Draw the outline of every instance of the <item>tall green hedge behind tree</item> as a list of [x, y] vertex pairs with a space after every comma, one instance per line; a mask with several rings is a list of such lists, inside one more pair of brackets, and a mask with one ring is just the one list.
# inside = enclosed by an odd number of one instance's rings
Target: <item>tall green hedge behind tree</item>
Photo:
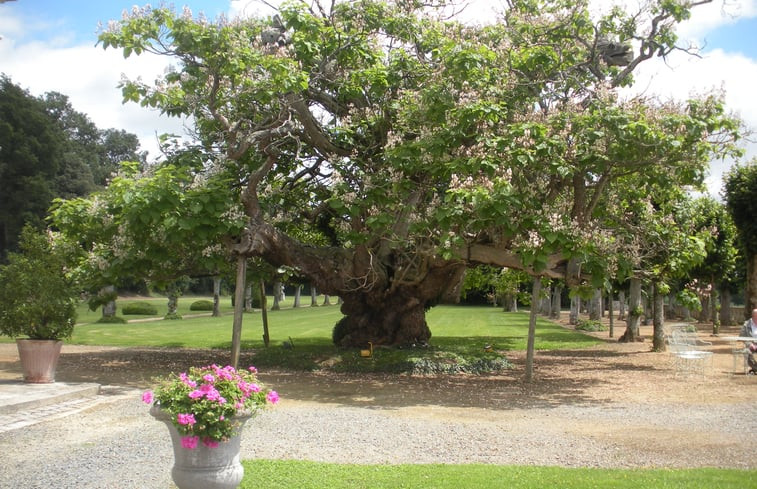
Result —
[[53, 91], [37, 98], [13, 82], [6, 75], [0, 74], [0, 262], [4, 261], [7, 252], [17, 249], [19, 235], [25, 223], [41, 227], [52, 199], [56, 197], [68, 198], [85, 195], [106, 184], [109, 175], [115, 171], [122, 160], [144, 161], [144, 155], [138, 154], [139, 144], [136, 136], [117, 129], [101, 130], [84, 114], [75, 110], [65, 95]]

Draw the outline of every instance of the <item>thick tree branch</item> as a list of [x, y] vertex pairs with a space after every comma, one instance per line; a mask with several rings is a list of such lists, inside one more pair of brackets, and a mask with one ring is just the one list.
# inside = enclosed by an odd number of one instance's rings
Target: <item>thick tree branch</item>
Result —
[[352, 153], [349, 150], [339, 147], [330, 141], [321, 125], [313, 115], [303, 98], [290, 94], [287, 101], [292, 109], [294, 110], [303, 126], [305, 134], [310, 143], [325, 154], [329, 154], [341, 156], [348, 156]]
[[554, 254], [548, 257], [546, 269], [537, 272], [531, 267], [524, 267], [521, 258], [514, 252], [483, 244], [473, 244], [464, 250], [460, 250], [459, 255], [465, 259], [469, 264], [485, 264], [522, 270], [534, 276], [540, 275], [558, 279], [565, 278], [568, 260], [561, 254]]

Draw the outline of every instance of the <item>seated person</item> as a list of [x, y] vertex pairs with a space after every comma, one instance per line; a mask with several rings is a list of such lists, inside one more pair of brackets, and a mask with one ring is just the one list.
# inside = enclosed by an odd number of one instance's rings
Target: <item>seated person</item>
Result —
[[756, 340], [752, 342], [746, 342], [747, 356], [747, 362], [752, 373], [757, 373], [757, 362], [754, 357], [754, 352], [757, 351], [757, 309], [753, 309], [752, 312], [751, 319], [747, 320], [743, 325], [739, 336], [744, 337], [752, 337]]

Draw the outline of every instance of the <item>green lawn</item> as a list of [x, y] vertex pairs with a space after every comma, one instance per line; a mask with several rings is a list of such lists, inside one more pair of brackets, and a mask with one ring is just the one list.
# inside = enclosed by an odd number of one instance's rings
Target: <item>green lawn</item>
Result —
[[[282, 310], [268, 312], [271, 342], [269, 348], [264, 348], [262, 337], [262, 319], [260, 311], [245, 314], [242, 335], [242, 349], [255, 351], [255, 362], [258, 367], [280, 367], [301, 370], [314, 370], [326, 368], [336, 371], [370, 372], [454, 373], [458, 372], [485, 373], [508, 368], [507, 351], [526, 349], [528, 313], [505, 313], [495, 307], [442, 305], [431, 309], [426, 317], [433, 334], [428, 348], [376, 348], [372, 359], [361, 358], [359, 350], [335, 347], [330, 339], [333, 326], [342, 316], [337, 305], [309, 307], [291, 308], [291, 297], [282, 304]], [[181, 320], [162, 320], [121, 324], [100, 324], [93, 321], [100, 315], [86, 311], [82, 304], [80, 320], [69, 343], [73, 344], [144, 347], [230, 348], [233, 316], [230, 299], [222, 301], [223, 317], [187, 317]], [[598, 339], [565, 328], [540, 318], [537, 325], [535, 348], [542, 350], [581, 348], [598, 344]], [[181, 315], [187, 316], [189, 305], [199, 297], [183, 297], [179, 303]], [[147, 299], [159, 308], [159, 316], [166, 313], [165, 298]], [[138, 299], [118, 301], [119, 311], [124, 305]], [[294, 349], [283, 348], [284, 341], [294, 343]], [[494, 352], [484, 350], [487, 345], [493, 346]], [[140, 318], [135, 316], [126, 316], [127, 320]]]
[[[230, 345], [232, 310], [229, 298], [222, 300], [223, 317], [218, 318], [206, 317], [131, 323], [125, 325], [92, 323], [101, 313], [85, 312], [86, 306], [80, 306], [79, 323], [70, 342], [74, 344], [93, 344], [119, 346], [178, 346], [204, 348], [226, 348]], [[483, 345], [490, 342], [495, 348], [506, 350], [525, 350], [528, 321], [528, 313], [504, 313], [498, 308], [479, 306], [462, 306], [442, 305], [431, 309], [426, 316], [432, 332], [432, 344], [455, 346], [463, 338], [474, 338]], [[269, 311], [268, 315], [271, 340], [277, 346], [291, 337], [296, 346], [302, 342], [330, 343], [332, 327], [341, 317], [338, 305], [292, 308], [290, 298], [280, 311]], [[551, 322], [539, 318], [536, 349], [575, 348], [597, 344], [594, 338], [562, 328]], [[247, 348], [262, 346], [262, 321], [260, 311], [244, 315], [243, 340]], [[197, 297], [184, 298], [179, 301], [179, 312], [183, 315], [191, 314], [189, 306]], [[165, 298], [147, 299], [159, 308], [159, 316], [166, 313]], [[135, 300], [118, 301], [119, 307]], [[126, 316], [125, 319], [139, 319], [143, 316]]]
[[757, 470], [694, 469], [678, 470], [663, 469], [645, 470], [635, 470], [483, 465], [354, 465], [330, 464], [301, 461], [248, 460], [243, 462], [245, 473], [240, 489], [249, 489], [264, 487], [271, 489], [319, 489], [323, 488], [336, 489], [541, 489], [549, 488], [570, 489], [640, 489], [689, 489], [696, 488], [717, 489], [754, 487], [753, 481], [757, 478]]
[[[127, 320], [149, 317], [150, 316], [130, 315], [124, 316], [122, 313], [123, 307], [134, 302], [147, 302], [155, 306], [158, 312], [155, 317], [163, 317], [167, 312], [167, 298], [160, 296], [155, 297], [141, 298], [125, 298], [117, 300], [117, 315], [122, 317]], [[86, 303], [80, 303], [77, 309], [77, 323], [82, 324], [92, 323], [98, 320], [102, 315], [101, 310], [90, 311]], [[203, 314], [203, 311], [189, 311], [191, 303], [200, 299], [212, 300], [212, 297], [208, 297], [184, 296], [179, 299], [178, 306], [178, 314], [183, 315]], [[233, 308], [229, 297], [222, 297], [221, 302], [221, 309], [222, 313], [233, 313]]]

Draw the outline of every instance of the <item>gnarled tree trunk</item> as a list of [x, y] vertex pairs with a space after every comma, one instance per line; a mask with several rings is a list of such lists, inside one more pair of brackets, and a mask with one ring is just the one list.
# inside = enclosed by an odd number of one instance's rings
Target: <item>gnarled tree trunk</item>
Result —
[[551, 304], [550, 319], [559, 319], [561, 311], [561, 301], [563, 286], [561, 283], [553, 285], [552, 291]]
[[115, 286], [109, 285], [101, 289], [100, 294], [111, 298], [105, 302], [102, 307], [102, 317], [107, 318], [112, 318], [116, 316], [117, 308], [115, 297], [116, 295], [116, 291]]
[[220, 306], [220, 294], [221, 278], [216, 276], [217, 277], [213, 277], [213, 306], [212, 317], [221, 317]]
[[711, 319], [713, 326], [712, 333], [715, 337], [719, 334], [720, 324], [720, 311], [719, 292], [713, 280], [711, 283], [711, 299], [710, 303], [711, 315]]
[[660, 286], [656, 283], [653, 288], [653, 351], [660, 352], [665, 350], [664, 331], [664, 297], [660, 292]]
[[577, 325], [579, 317], [581, 305], [581, 299], [578, 295], [574, 295], [571, 299], [571, 303], [569, 317], [569, 324], [573, 325]]
[[280, 305], [281, 291], [281, 287], [282, 285], [280, 279], [274, 277], [273, 284], [273, 304], [271, 308], [272, 311], [277, 311], [281, 309]]
[[640, 324], [640, 318], [643, 311], [641, 300], [641, 280], [635, 277], [630, 279], [629, 302], [629, 307], [626, 332], [619, 338], [619, 342], [627, 342], [642, 341], [639, 328]]
[[532, 286], [532, 300], [527, 341], [526, 363], [525, 374], [525, 382], [529, 383], [533, 381], [535, 345], [535, 331], [537, 319], [537, 306], [541, 290], [541, 277], [536, 276], [534, 279]]
[[364, 347], [369, 341], [375, 345], [400, 345], [425, 343], [430, 339], [431, 333], [425, 320], [425, 310], [442, 301], [457, 301], [465, 267], [465, 262], [440, 258], [431, 247], [427, 250], [415, 248], [411, 250], [361, 246], [349, 249], [305, 246], [266, 223], [253, 219], [248, 228], [249, 232], [236, 247], [236, 251], [251, 256], [260, 256], [271, 264], [297, 267], [300, 274], [310, 279], [313, 295], [316, 287], [324, 294], [342, 297], [341, 311], [346, 316], [334, 327], [333, 342], [341, 346]]
[[343, 346], [365, 346], [369, 341], [375, 345], [416, 345], [428, 343], [432, 334], [425, 320], [425, 313], [428, 308], [442, 300], [453, 298], [438, 296], [438, 290], [449, 290], [450, 283], [459, 284], [464, 270], [462, 264], [432, 270], [423, 281], [417, 284], [389, 287], [373, 293], [347, 292], [342, 295], [343, 303], [340, 311], [346, 316], [335, 326], [333, 336], [334, 343]]
[[179, 296], [177, 292], [169, 291], [168, 294], [167, 310], [166, 319], [175, 319], [179, 318], [177, 313]]
[[589, 304], [589, 319], [595, 321], [601, 320], [602, 298], [602, 290], [598, 288], [594, 290], [592, 298]]
[[244, 312], [253, 312], [253, 289], [251, 283], [247, 283], [244, 289]]
[[618, 312], [618, 320], [625, 320], [626, 308], [626, 298], [624, 290], [620, 290], [618, 294], [619, 309]]
[[302, 284], [297, 284], [295, 287], [293, 303], [293, 308], [297, 308], [301, 306], [301, 294], [303, 286]]
[[310, 306], [312, 307], [316, 307], [318, 306], [317, 299], [317, 291], [314, 283], [311, 282], [310, 287], [311, 302]]
[[724, 287], [721, 292], [721, 304], [720, 319], [722, 325], [729, 326], [733, 324], [732, 311], [732, 304], [731, 291], [726, 287]]

